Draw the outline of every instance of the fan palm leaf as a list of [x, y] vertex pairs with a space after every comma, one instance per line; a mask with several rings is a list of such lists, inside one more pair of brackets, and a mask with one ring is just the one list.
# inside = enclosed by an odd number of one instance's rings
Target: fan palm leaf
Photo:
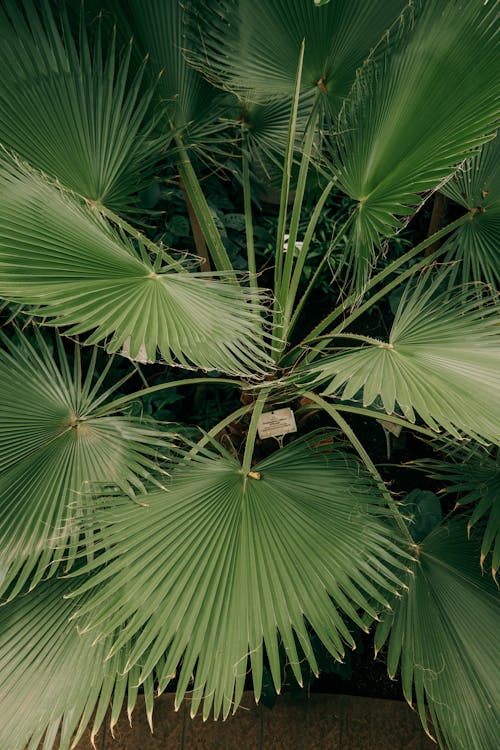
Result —
[[442, 460], [433, 460], [419, 461], [418, 466], [426, 470], [432, 478], [445, 483], [441, 493], [457, 496], [459, 505], [473, 505], [470, 519], [468, 523], [468, 532], [481, 521], [484, 526], [480, 559], [481, 567], [488, 554], [492, 553], [491, 562], [492, 572], [495, 577], [500, 565], [500, 459], [496, 460], [484, 451], [470, 456], [463, 456], [459, 453], [453, 462]]
[[194, 147], [209, 159], [213, 159], [218, 149], [227, 150], [227, 123], [224, 117], [228, 97], [215, 89], [185, 60], [185, 4], [176, 0], [161, 2], [154, 0], [127, 0], [123, 2], [107, 2], [107, 8], [113, 11], [122, 39], [133, 37], [134, 43], [142, 58], [147, 57], [148, 63], [147, 67], [154, 79], [161, 110], [167, 125], [174, 127], [182, 136], [185, 145]]
[[450, 238], [448, 243], [450, 250], [445, 260], [455, 259], [459, 261], [456, 272], [465, 283], [474, 280], [482, 279], [491, 285], [494, 290], [500, 287], [500, 141], [498, 137], [483, 146], [479, 155], [465, 163], [457, 173], [442, 189], [443, 193], [471, 212], [471, 220], [458, 229]]
[[277, 98], [291, 98], [294, 92], [297, 62], [302, 41], [305, 40], [302, 85], [304, 94], [323, 93], [330, 109], [338, 111], [343, 98], [348, 94], [358, 68], [405, 6], [404, 0], [391, 0], [382, 4], [378, 2], [364, 2], [362, 7], [344, 0], [338, 0], [327, 7], [317, 8], [311, 2], [276, 0], [219, 0], [215, 2], [190, 3], [189, 10], [193, 43], [187, 56], [208, 75], [210, 79], [239, 95], [261, 102]]
[[[116, 53], [114, 36], [104, 50], [100, 24], [94, 45], [89, 44], [85, 27], [82, 23], [77, 47], [65, 14], [57, 21], [47, 0], [37, 6], [32, 0], [24, 0], [20, 3], [7, 0], [0, 10], [0, 65], [3, 71], [0, 82], [0, 144], [18, 154], [32, 166], [59, 180], [63, 185], [89, 200], [97, 201], [120, 213], [133, 207], [135, 194], [146, 177], [151, 178], [151, 168], [160, 150], [152, 135], [155, 119], [150, 106], [152, 91], [144, 88], [142, 68], [134, 77], [129, 74], [131, 47], [120, 57]], [[163, 141], [168, 142], [168, 129]]]
[[93, 575], [76, 593], [91, 592], [87, 603], [79, 608], [78, 621], [99, 637], [107, 637], [119, 627], [121, 633], [110, 653], [114, 653], [137, 636], [136, 644], [129, 652], [126, 669], [140, 664], [143, 681], [166, 652], [166, 661], [158, 677], [161, 691], [179, 669], [176, 703], [180, 703], [195, 672], [191, 695], [193, 716], [203, 700], [203, 717], [234, 712], [241, 700], [249, 658], [257, 701], [261, 693], [265, 649], [275, 686], [281, 688], [281, 671], [278, 646], [281, 639], [296, 678], [301, 682], [300, 661], [306, 659], [318, 671], [309, 636], [310, 626], [336, 658], [342, 659], [345, 643], [354, 646], [344, 616], [361, 626], [358, 608], [375, 616], [406, 568], [405, 554], [381, 492], [359, 462], [333, 446], [331, 437], [322, 433], [295, 442], [266, 459], [245, 476], [238, 461], [227, 454], [201, 454], [175, 471], [167, 491], [146, 495], [147, 508], [139, 508], [126, 500], [114, 499], [112, 508], [98, 515], [96, 559], [82, 570]]
[[76, 522], [87, 506], [98, 483], [117, 486], [128, 495], [144, 491], [144, 482], [161, 476], [161, 464], [168, 455], [172, 439], [166, 432], [130, 417], [120, 416], [93, 417], [93, 411], [111, 391], [100, 391], [100, 380], [95, 378], [95, 360], [91, 360], [86, 376], [82, 377], [77, 348], [75, 356], [75, 370], [71, 371], [59, 339], [59, 367], [54, 360], [52, 351], [41, 335], [36, 335], [33, 345], [23, 334], [12, 340], [0, 334], [0, 391], [2, 395], [0, 406], [0, 593], [13, 597], [29, 582], [33, 587], [44, 576], [53, 574], [62, 558], [70, 568], [74, 561], [68, 550], [78, 547], [80, 535]]
[[482, 576], [478, 563], [479, 545], [477, 539], [467, 542], [464, 520], [455, 520], [434, 530], [419, 546], [418, 561], [413, 564], [413, 575], [409, 579], [409, 590], [392, 602], [393, 612], [385, 613], [376, 631], [376, 649], [380, 650], [388, 638], [387, 658], [389, 675], [394, 676], [400, 663], [404, 694], [408, 702], [413, 703], [413, 692], [423, 726], [429, 731], [427, 715], [428, 709], [439, 745], [454, 750], [490, 750], [497, 745], [500, 731], [500, 714], [496, 698], [498, 693], [495, 669], [491, 666], [498, 656], [498, 621], [499, 613], [498, 593], [491, 578]]
[[390, 34], [386, 59], [370, 59], [361, 71], [343, 108], [330, 149], [335, 172], [344, 191], [358, 202], [349, 257], [353, 267], [353, 277], [359, 287], [365, 279], [381, 239], [391, 235], [402, 223], [401, 218], [413, 214], [422, 201], [421, 194], [436, 188], [456, 170], [458, 164], [491, 135], [498, 117], [500, 88], [500, 56], [498, 52], [498, 2], [485, 3], [475, 0], [464, 5], [460, 0], [412, 2], [404, 21]]
[[438, 273], [434, 279], [427, 273], [414, 285], [408, 285], [399, 305], [388, 342], [374, 340], [368, 345], [342, 351], [309, 366], [308, 372], [315, 374], [320, 382], [329, 381], [324, 392], [350, 400], [362, 389], [363, 406], [369, 406], [379, 397], [386, 412], [391, 415], [398, 406], [406, 418], [415, 423], [416, 412], [424, 422], [437, 431], [442, 427], [457, 438], [463, 432], [475, 438], [500, 443], [500, 345], [499, 304], [497, 296], [479, 302], [473, 289], [457, 289], [452, 292], [440, 292], [439, 287], [446, 284], [447, 273]]
[[[83, 636], [70, 619], [77, 602], [64, 600], [70, 589], [70, 582], [52, 579], [43, 583], [27, 595], [20, 596], [0, 608], [0, 667], [2, 675], [2, 684], [0, 688], [0, 708], [2, 719], [0, 726], [0, 746], [6, 750], [50, 750], [58, 739], [58, 750], [67, 750], [77, 742], [89, 722], [93, 724], [92, 741], [104, 718], [111, 701], [111, 728], [116, 722], [126, 697], [129, 716], [134, 707], [137, 694], [136, 671], [122, 676], [123, 658], [120, 654], [106, 662], [105, 657], [112, 639], [104, 639], [94, 644], [92, 638]], [[144, 685], [146, 702], [150, 714], [153, 698], [153, 681]]]
[[[37, 306], [33, 313], [49, 317], [54, 324], [68, 326], [67, 334], [91, 333], [86, 343], [105, 342], [109, 352], [119, 351], [125, 344], [131, 359], [145, 353], [147, 360], [156, 361], [158, 349], [165, 362], [233, 373], [253, 374], [271, 363], [263, 344], [262, 326], [263, 298], [261, 292], [249, 290], [209, 274], [189, 274], [173, 262], [162, 264], [162, 248], [138, 239], [139, 253], [128, 237], [111, 227], [97, 209], [85, 204], [4, 152], [0, 157], [0, 298]], [[156, 252], [155, 262], [150, 259], [149, 252]]]

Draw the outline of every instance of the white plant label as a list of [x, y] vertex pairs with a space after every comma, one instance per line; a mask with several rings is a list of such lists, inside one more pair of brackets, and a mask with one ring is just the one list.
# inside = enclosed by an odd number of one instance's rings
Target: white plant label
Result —
[[267, 412], [261, 415], [258, 422], [258, 434], [260, 439], [272, 437], [278, 437], [289, 433], [293, 433], [297, 431], [295, 419], [293, 411], [289, 408], [283, 408], [271, 412]]

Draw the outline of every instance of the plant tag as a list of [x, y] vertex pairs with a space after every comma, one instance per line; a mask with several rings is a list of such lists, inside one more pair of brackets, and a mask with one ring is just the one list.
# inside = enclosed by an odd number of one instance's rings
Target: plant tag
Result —
[[402, 426], [389, 422], [382, 420], [377, 420], [382, 427], [386, 430], [394, 435], [397, 439], [402, 431]]
[[289, 433], [293, 433], [297, 431], [295, 419], [293, 411], [289, 408], [283, 408], [271, 412], [267, 412], [261, 415], [258, 422], [258, 434], [260, 439], [282, 436]]

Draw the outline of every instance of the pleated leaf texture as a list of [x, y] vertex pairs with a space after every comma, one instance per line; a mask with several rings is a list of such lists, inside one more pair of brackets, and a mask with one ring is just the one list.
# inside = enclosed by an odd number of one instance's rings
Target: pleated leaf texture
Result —
[[485, 451], [475, 452], [472, 456], [459, 451], [452, 461], [432, 459], [418, 462], [419, 467], [425, 469], [432, 478], [444, 483], [440, 493], [454, 496], [460, 505], [472, 505], [471, 517], [468, 523], [468, 532], [477, 524], [482, 533], [480, 563], [482, 568], [491, 552], [491, 573], [496, 577], [500, 564], [500, 455], [496, 459]]
[[201, 152], [212, 162], [218, 149], [227, 152], [227, 96], [213, 88], [198, 71], [188, 64], [186, 57], [185, 20], [185, 3], [178, 0], [159, 2], [155, 0], [111, 0], [105, 6], [114, 14], [121, 39], [133, 38], [135, 47], [143, 58], [147, 58], [147, 72], [154, 81], [157, 94], [155, 98], [157, 108], [163, 113], [162, 126], [170, 123], [177, 133], [181, 134], [187, 147], [194, 146], [197, 152]]
[[276, 689], [281, 687], [280, 641], [298, 682], [302, 682], [300, 663], [306, 659], [316, 674], [318, 670], [309, 635], [312, 629], [336, 658], [341, 659], [346, 645], [355, 646], [346, 621], [351, 621], [364, 628], [359, 609], [376, 616], [407, 571], [407, 551], [398, 537], [392, 513], [385, 506], [383, 494], [358, 461], [340, 449], [324, 448], [324, 433], [296, 441], [255, 466], [250, 476], [244, 476], [239, 462], [227, 454], [198, 456], [176, 470], [166, 492], [154, 492], [143, 498], [148, 507], [136, 507], [128, 499], [116, 499], [93, 520], [96, 526], [95, 560], [81, 570], [91, 576], [82, 586], [75, 581], [76, 595], [90, 596], [76, 614], [78, 625], [100, 639], [121, 631], [110, 652], [111, 656], [135, 638], [135, 646], [129, 651], [126, 669], [140, 665], [141, 681], [148, 677], [161, 659], [166, 658], [158, 676], [158, 690], [163, 691], [175, 674], [177, 678], [176, 705], [189, 693], [192, 716], [202, 707], [204, 718], [237, 711], [250, 664], [256, 701], [261, 697], [265, 653]]
[[[0, 608], [0, 667], [2, 678], [0, 693], [0, 745], [3, 750], [50, 750], [57, 745], [58, 750], [70, 750], [90, 723], [92, 741], [105, 718], [111, 703], [110, 721], [111, 729], [115, 725], [125, 702], [130, 716], [135, 705], [137, 694], [137, 669], [123, 675], [123, 655], [119, 654], [111, 660], [105, 661], [106, 654], [110, 647], [111, 638], [94, 643], [92, 637], [82, 635], [74, 622], [70, 620], [76, 602], [65, 600], [65, 596], [70, 590], [71, 582], [52, 579], [43, 582], [29, 594], [20, 596]], [[144, 686], [146, 705], [151, 716], [153, 696], [153, 682], [151, 678]]]
[[293, 96], [298, 60], [302, 41], [305, 40], [302, 85], [303, 94], [321, 93], [330, 111], [338, 111], [344, 98], [349, 92], [358, 69], [406, 5], [405, 0], [389, 0], [383, 3], [371, 0], [360, 5], [344, 0], [338, 0], [327, 7], [317, 8], [311, 3], [300, 0], [225, 0], [204, 1], [189, 3], [190, 30], [188, 56], [213, 81], [238, 95], [260, 102]]
[[136, 72], [131, 71], [131, 44], [121, 53], [117, 53], [115, 38], [102, 39], [100, 21], [93, 42], [89, 42], [84, 23], [80, 24], [79, 39], [75, 40], [66, 13], [55, 17], [47, 0], [37, 4], [29, 0], [14, 2], [7, 0], [0, 10], [0, 65], [3, 71], [0, 82], [0, 145], [15, 152], [32, 166], [59, 180], [63, 185], [89, 200], [97, 201], [118, 212], [136, 209], [136, 192], [152, 179], [154, 164], [170, 136], [167, 128], [160, 143], [152, 133], [157, 117], [150, 106], [154, 90], [143, 82], [143, 66]]
[[[108, 352], [120, 351], [125, 346], [128, 356], [154, 361], [160, 358], [169, 364], [248, 375], [261, 373], [272, 364], [264, 342], [263, 321], [265, 295], [234, 284], [234, 277], [223, 279], [207, 273], [187, 273], [177, 261], [162, 262], [162, 248], [138, 239], [136, 243], [109, 223], [98, 210], [84, 203], [4, 151], [0, 156], [0, 298], [37, 306], [30, 312], [48, 319], [53, 325], [66, 326], [66, 335], [89, 334], [84, 343], [104, 343]], [[157, 253], [153, 261], [150, 254]]]
[[391, 236], [418, 207], [426, 195], [454, 173], [458, 165], [493, 134], [498, 120], [500, 89], [500, 60], [498, 36], [499, 0], [486, 3], [480, 0], [464, 3], [459, 0], [417, 0], [409, 4], [406, 15], [388, 37], [385, 58], [378, 55], [363, 66], [345, 103], [331, 139], [329, 164], [344, 191], [358, 202], [349, 253], [355, 282], [360, 290], [368, 275], [383, 238]]
[[472, 280], [483, 279], [498, 291], [500, 284], [500, 138], [496, 138], [483, 146], [479, 155], [465, 163], [451, 180], [440, 191], [471, 212], [471, 220], [457, 229], [446, 244], [451, 248], [445, 260], [457, 260], [456, 275], [465, 283]]
[[162, 465], [168, 460], [173, 442], [172, 435], [130, 417], [111, 415], [103, 417], [94, 416], [92, 411], [110, 397], [95, 371], [95, 362], [91, 362], [86, 373], [82, 374], [77, 348], [72, 370], [59, 341], [59, 365], [53, 351], [39, 334], [32, 342], [22, 335], [10, 340], [0, 334], [0, 480], [0, 595], [12, 598], [28, 584], [34, 586], [44, 577], [57, 573], [57, 563], [64, 559], [66, 568], [72, 567], [75, 551], [80, 541], [92, 543], [82, 538], [77, 521], [85, 508], [92, 506], [93, 495], [101, 485], [118, 487], [129, 495], [144, 492], [144, 482], [162, 477]]
[[380, 650], [388, 638], [387, 657], [389, 676], [395, 676], [399, 664], [405, 697], [409, 703], [415, 701], [424, 728], [435, 736], [440, 747], [450, 750], [490, 750], [497, 746], [500, 733], [497, 674], [493, 665], [498, 664], [498, 623], [500, 612], [497, 588], [490, 576], [483, 575], [479, 565], [480, 542], [474, 537], [468, 543], [465, 521], [458, 519], [437, 528], [421, 543], [417, 561], [413, 565], [413, 574], [408, 580], [409, 590], [392, 602], [393, 613], [386, 612], [376, 631], [376, 649]]
[[446, 286], [449, 274], [441, 272], [433, 281], [427, 273], [418, 282], [407, 285], [396, 314], [388, 341], [365, 345], [328, 356], [309, 367], [309, 373], [318, 375], [318, 383], [328, 381], [324, 393], [343, 399], [360, 399], [365, 407], [379, 399], [388, 415], [399, 411], [413, 423], [417, 415], [434, 430], [442, 428], [457, 438], [464, 433], [476, 439], [500, 444], [500, 309], [498, 297], [487, 297], [479, 301], [474, 287], [442, 291]]

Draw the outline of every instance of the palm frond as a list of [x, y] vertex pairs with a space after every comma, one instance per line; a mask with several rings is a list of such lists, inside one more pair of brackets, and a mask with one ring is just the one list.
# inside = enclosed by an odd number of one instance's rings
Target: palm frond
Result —
[[[125, 344], [130, 358], [136, 358], [141, 351], [148, 360], [156, 361], [158, 351], [165, 362], [238, 374], [261, 373], [271, 362], [264, 345], [262, 322], [264, 299], [262, 293], [244, 288], [207, 273], [189, 274], [173, 262], [161, 263], [162, 248], [138, 240], [139, 252], [129, 238], [112, 228], [96, 208], [86, 205], [60, 189], [43, 176], [5, 153], [0, 155], [0, 298], [37, 306], [33, 314], [48, 317], [54, 325], [67, 326], [66, 333], [70, 335], [92, 332], [85, 342], [94, 344], [104, 341], [109, 352], [120, 351]], [[153, 261], [149, 254], [155, 252], [157, 256]]]
[[364, 2], [362, 7], [345, 0], [338, 0], [327, 7], [317, 8], [311, 2], [276, 0], [219, 0], [215, 2], [193, 2], [187, 7], [191, 22], [188, 58], [216, 83], [239, 95], [261, 103], [272, 99], [293, 97], [297, 62], [302, 41], [305, 40], [302, 86], [305, 96], [321, 91], [330, 111], [338, 111], [344, 97], [348, 94], [358, 68], [405, 6], [405, 0], [391, 0], [382, 4], [374, 1]]
[[135, 646], [129, 652], [126, 669], [139, 664], [143, 681], [166, 652], [166, 660], [159, 676], [159, 690], [164, 690], [174, 673], [178, 673], [177, 705], [190, 685], [193, 716], [203, 701], [203, 716], [234, 713], [242, 697], [249, 659], [257, 701], [261, 693], [265, 650], [277, 691], [282, 684], [278, 644], [281, 639], [296, 678], [301, 682], [300, 661], [306, 659], [318, 671], [308, 632], [312, 628], [335, 658], [342, 659], [344, 643], [353, 644], [344, 616], [361, 626], [358, 608], [375, 617], [407, 568], [404, 547], [394, 529], [391, 513], [385, 508], [383, 495], [359, 462], [340, 449], [325, 433], [294, 442], [260, 463], [245, 477], [238, 461], [227, 454], [199, 455], [174, 472], [167, 491], [148, 494], [146, 508], [139, 508], [126, 500], [113, 499], [113, 507], [98, 514], [96, 558], [83, 571], [92, 575], [76, 594], [91, 591], [88, 603], [80, 607], [77, 620], [100, 637], [120, 629], [121, 633], [110, 653], [114, 653], [136, 636]]
[[442, 189], [443, 193], [471, 212], [471, 220], [455, 231], [447, 243], [450, 249], [444, 260], [457, 260], [456, 275], [465, 283], [474, 280], [484, 280], [494, 289], [500, 288], [500, 141], [498, 134], [495, 139], [484, 145], [478, 155], [464, 164], [455, 175]]
[[[3, 31], [0, 41], [0, 65], [3, 72], [0, 81], [0, 145], [14, 151], [32, 166], [48, 174], [88, 200], [97, 201], [118, 212], [130, 210], [134, 204], [134, 197], [146, 178], [152, 179], [152, 167], [160, 152], [160, 146], [151, 133], [156, 120], [150, 106], [153, 91], [142, 84], [143, 71], [129, 75], [131, 46], [121, 55], [117, 55], [115, 39], [103, 41], [99, 25], [95, 41], [91, 46], [82, 21], [78, 43], [74, 38], [66, 16], [56, 19], [47, 0], [37, 5], [32, 0], [6, 1], [0, 10], [0, 25]], [[168, 142], [168, 129], [161, 145]]]
[[39, 333], [32, 343], [20, 332], [14, 340], [0, 334], [0, 391], [2, 395], [0, 408], [0, 593], [13, 597], [29, 582], [31, 586], [55, 572], [57, 563], [65, 558], [68, 569], [74, 564], [74, 554], [68, 555], [68, 548], [76, 549], [81, 538], [77, 522], [92, 499], [92, 494], [100, 484], [118, 487], [128, 495], [145, 492], [145, 486], [165, 474], [163, 466], [171, 453], [172, 434], [134, 418], [114, 415], [94, 418], [93, 410], [109, 397], [110, 391], [103, 390], [95, 369], [95, 358], [91, 359], [87, 373], [82, 372], [77, 348], [72, 370], [59, 340], [59, 366], [55, 361], [53, 351]]
[[498, 2], [486, 3], [475, 0], [464, 5], [458, 0], [443, 3], [439, 0], [417, 1], [411, 4], [403, 22], [389, 37], [386, 59], [371, 59], [360, 73], [346, 102], [331, 140], [331, 153], [333, 169], [346, 193], [358, 202], [349, 255], [354, 282], [361, 288], [368, 274], [381, 238], [391, 236], [423, 201], [422, 193], [433, 190], [454, 173], [460, 162], [492, 135], [497, 120], [500, 89], [500, 57], [498, 53], [497, 24]]
[[[69, 750], [82, 734], [88, 723], [92, 724], [92, 742], [104, 719], [111, 701], [111, 726], [115, 725], [125, 699], [130, 716], [136, 702], [137, 688], [135, 684], [136, 671], [122, 675], [123, 658], [120, 654], [108, 661], [104, 661], [112, 639], [103, 639], [93, 644], [91, 637], [82, 635], [70, 618], [78, 602], [65, 600], [72, 582], [53, 579], [42, 584], [27, 595], [21, 596], [0, 608], [0, 667], [2, 675], [2, 688], [0, 692], [0, 747], [10, 750], [50, 750], [58, 739], [58, 750]], [[144, 685], [146, 704], [151, 706], [153, 698], [153, 681]]]
[[[241, 109], [238, 114], [246, 140], [246, 146], [253, 171], [257, 179], [270, 185], [270, 190], [279, 191], [282, 180], [283, 159], [287, 149], [290, 115], [293, 103], [291, 99], [287, 98], [263, 103], [256, 103], [246, 100], [240, 101]], [[300, 154], [300, 145], [310, 114], [310, 107], [300, 100], [298, 106], [295, 143], [297, 154]]]
[[468, 532], [480, 521], [485, 523], [481, 546], [480, 566], [491, 552], [492, 554], [491, 563], [492, 573], [495, 577], [500, 565], [500, 461], [483, 451], [461, 462], [460, 456], [456, 456], [454, 462], [434, 459], [422, 460], [417, 463], [417, 467], [425, 470], [428, 475], [440, 482], [445, 482], [440, 493], [458, 496], [459, 505], [473, 505], [468, 525]]
[[437, 432], [441, 426], [457, 439], [464, 433], [476, 439], [500, 443], [500, 334], [498, 297], [487, 297], [480, 301], [474, 289], [461, 288], [448, 292], [439, 291], [440, 285], [446, 285], [447, 274], [440, 272], [434, 278], [427, 273], [415, 284], [408, 285], [399, 305], [388, 342], [377, 342], [324, 357], [307, 368], [308, 373], [317, 376], [319, 382], [329, 381], [324, 393], [351, 400], [362, 389], [363, 406], [369, 406], [379, 396], [386, 412], [391, 415], [399, 407], [406, 418], [415, 423], [417, 413], [424, 422]]
[[227, 123], [224, 116], [228, 97], [215, 89], [185, 60], [185, 3], [178, 0], [159, 2], [155, 0], [113, 0], [105, 5], [114, 12], [122, 37], [132, 36], [143, 57], [147, 57], [148, 67], [155, 79], [159, 102], [166, 122], [172, 125], [182, 136], [185, 146], [193, 147], [211, 161], [219, 149], [227, 150]]
[[409, 590], [392, 602], [393, 612], [385, 613], [376, 631], [376, 649], [380, 650], [388, 638], [387, 658], [389, 675], [394, 676], [400, 664], [404, 694], [410, 704], [415, 699], [423, 726], [430, 733], [427, 716], [428, 710], [439, 746], [451, 750], [490, 750], [497, 745], [500, 729], [500, 718], [497, 699], [498, 689], [495, 670], [491, 665], [498, 655], [498, 620], [500, 612], [497, 590], [491, 578], [482, 575], [478, 564], [479, 546], [477, 539], [467, 542], [466, 525], [461, 519], [435, 529], [419, 546], [418, 561], [413, 564], [413, 574], [408, 580]]

